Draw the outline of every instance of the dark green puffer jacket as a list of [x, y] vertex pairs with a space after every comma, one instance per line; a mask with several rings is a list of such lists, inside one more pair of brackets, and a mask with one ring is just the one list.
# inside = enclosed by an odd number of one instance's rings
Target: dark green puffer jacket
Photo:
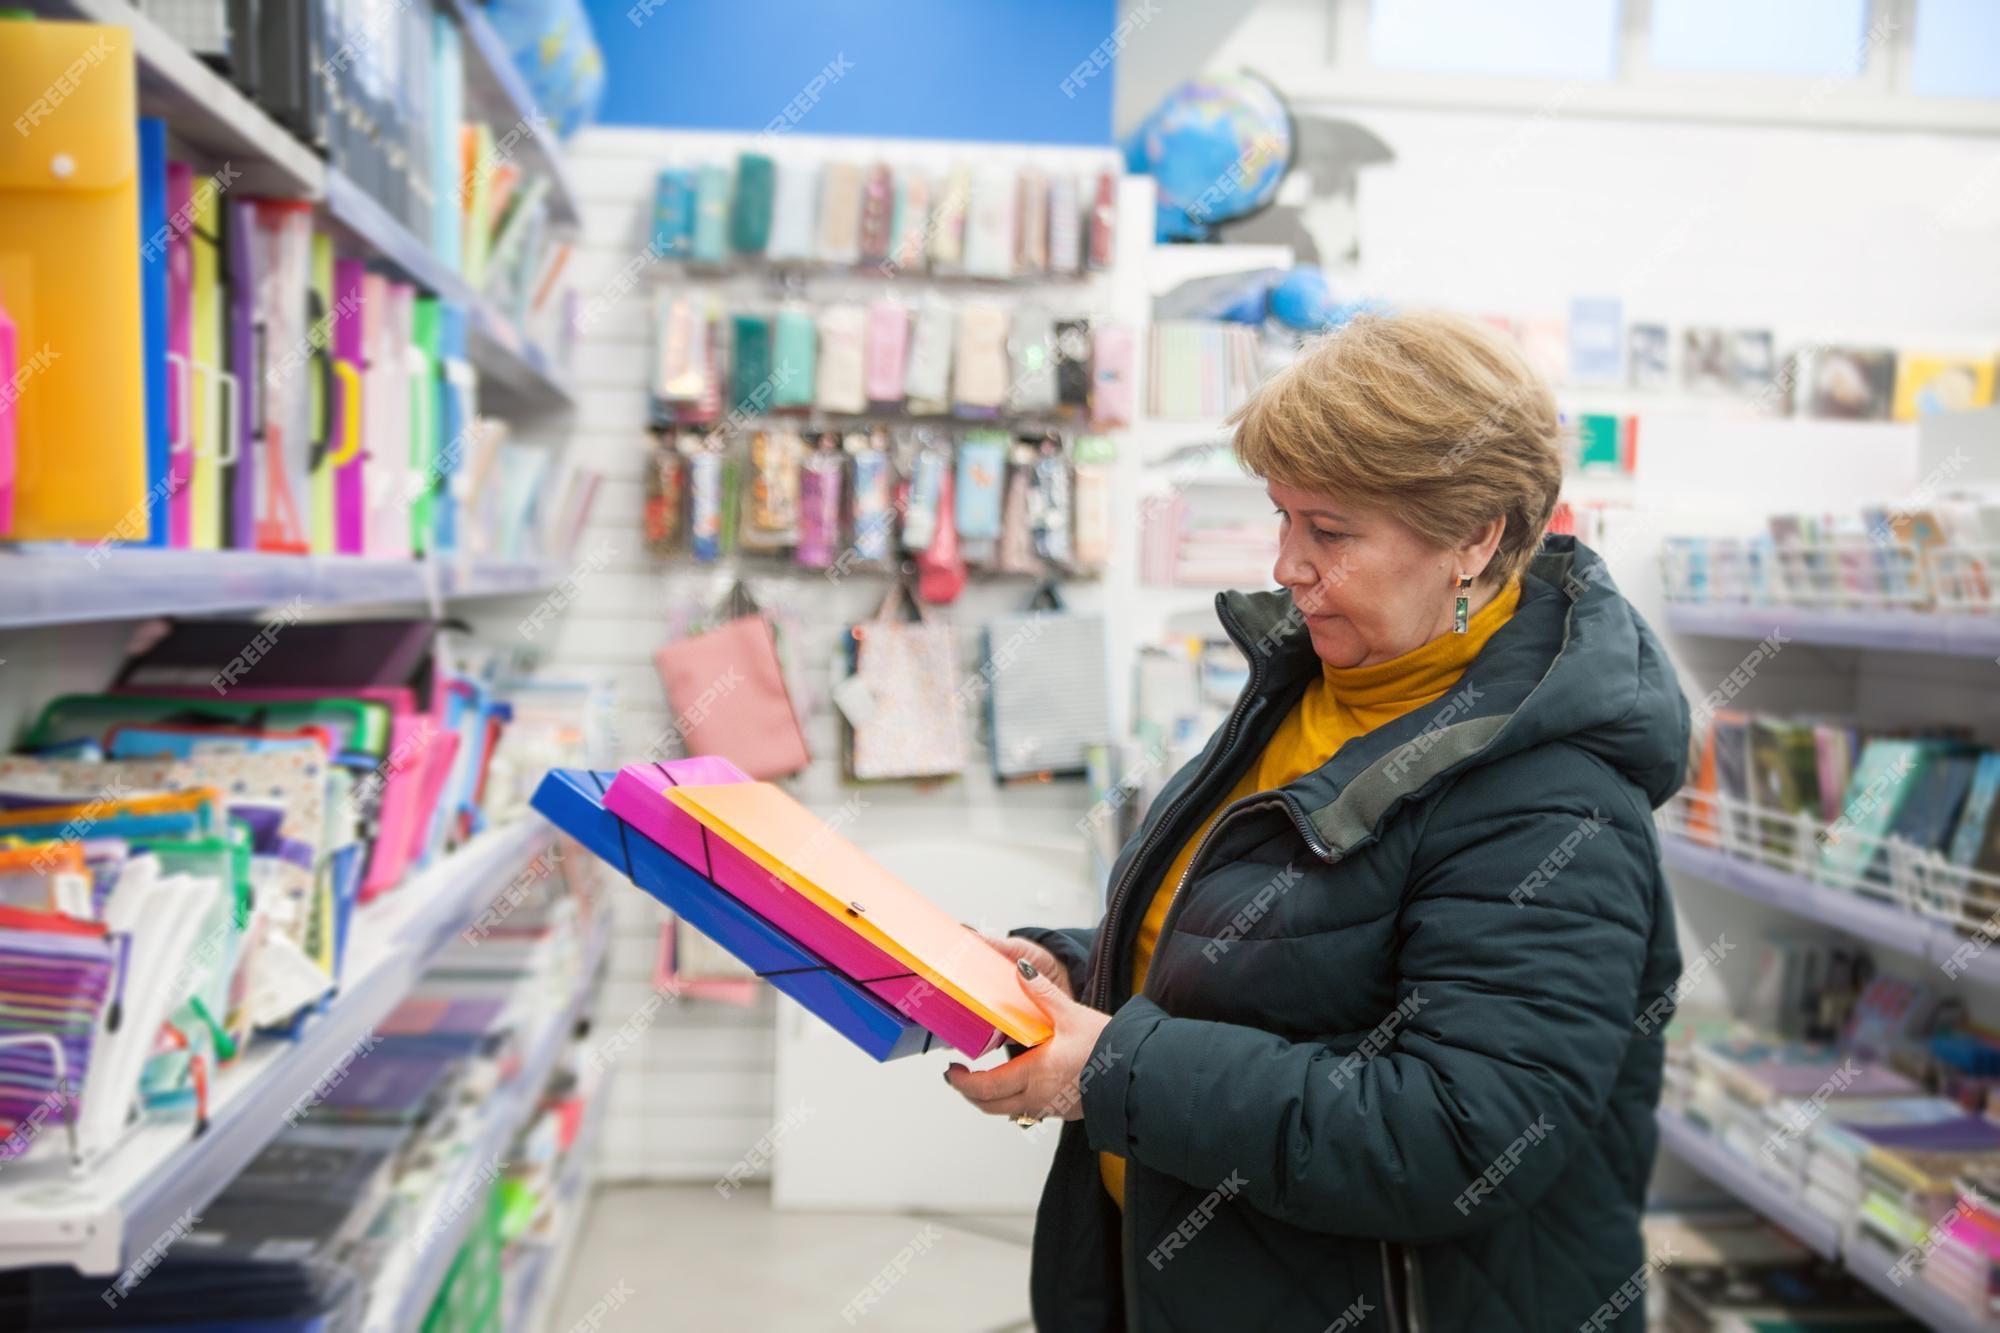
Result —
[[[1680, 961], [1651, 812], [1682, 783], [1690, 713], [1660, 642], [1613, 586], [1597, 556], [1568, 538], [1548, 538], [1525, 581], [1521, 604], [1447, 698], [1347, 744], [1319, 771], [1231, 806], [1197, 852], [1164, 926], [1143, 994], [1129, 998], [1133, 943], [1148, 897], [1199, 820], [1257, 754], [1320, 666], [1284, 592], [1219, 596], [1221, 622], [1251, 659], [1250, 682], [1208, 749], [1170, 781], [1115, 868], [1107, 914], [1096, 931], [1021, 931], [1058, 954], [1085, 1001], [1114, 1014], [1083, 1077], [1083, 1118], [1065, 1126], [1037, 1217], [1032, 1288], [1040, 1333], [1284, 1330], [1290, 1333], [1510, 1333], [1641, 1328], [1647, 1268], [1638, 1223], [1653, 1155], [1663, 1052], [1659, 1024], [1634, 1021], [1679, 978]], [[1123, 1219], [1098, 1179], [1097, 1150], [1128, 1158]]]

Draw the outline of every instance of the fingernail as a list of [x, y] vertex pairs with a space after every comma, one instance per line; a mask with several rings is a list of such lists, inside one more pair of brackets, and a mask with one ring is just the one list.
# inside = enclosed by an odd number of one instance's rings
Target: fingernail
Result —
[[949, 1085], [950, 1081], [951, 1067], [948, 1066], [943, 1072], [943, 1078]]
[[1037, 971], [1026, 958], [1017, 960], [1018, 969], [1023, 977], [1030, 980], [1036, 979], [1038, 975]]

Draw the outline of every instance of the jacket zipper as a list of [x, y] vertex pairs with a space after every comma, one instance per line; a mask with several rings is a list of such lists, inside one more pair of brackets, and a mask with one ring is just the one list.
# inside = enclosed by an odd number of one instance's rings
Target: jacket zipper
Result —
[[1401, 1251], [1406, 1282], [1405, 1293], [1410, 1333], [1423, 1333], [1425, 1304], [1421, 1280], [1420, 1259], [1410, 1246], [1402, 1246]]
[[1394, 1333], [1409, 1333], [1401, 1317], [1395, 1293], [1396, 1282], [1391, 1259], [1389, 1242], [1379, 1242], [1383, 1283], [1383, 1297], [1385, 1313], [1389, 1329]]

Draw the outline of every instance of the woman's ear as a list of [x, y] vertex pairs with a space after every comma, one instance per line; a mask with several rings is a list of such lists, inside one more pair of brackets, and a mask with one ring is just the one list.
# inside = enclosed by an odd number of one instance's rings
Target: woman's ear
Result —
[[1459, 572], [1472, 575], [1476, 580], [1482, 577], [1496, 552], [1505, 531], [1506, 520], [1504, 516], [1497, 516], [1471, 535], [1455, 552]]

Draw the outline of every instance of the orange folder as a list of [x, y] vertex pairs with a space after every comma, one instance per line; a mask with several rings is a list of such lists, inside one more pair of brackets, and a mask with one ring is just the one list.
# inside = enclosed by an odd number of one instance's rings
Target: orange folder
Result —
[[17, 381], [0, 388], [16, 399], [15, 539], [92, 541], [145, 536], [148, 489], [141, 319], [136, 85], [130, 31], [120, 26], [0, 18], [0, 79], [11, 124], [0, 129], [0, 298], [17, 326]]
[[765, 782], [666, 788], [662, 794], [701, 825], [783, 881], [824, 912], [833, 926], [855, 932], [1022, 1045], [1037, 1045], [1053, 1036], [1049, 1022], [1023, 991], [1014, 962], [980, 941], [967, 948], [969, 933], [964, 926], [886, 870], [781, 789]]

